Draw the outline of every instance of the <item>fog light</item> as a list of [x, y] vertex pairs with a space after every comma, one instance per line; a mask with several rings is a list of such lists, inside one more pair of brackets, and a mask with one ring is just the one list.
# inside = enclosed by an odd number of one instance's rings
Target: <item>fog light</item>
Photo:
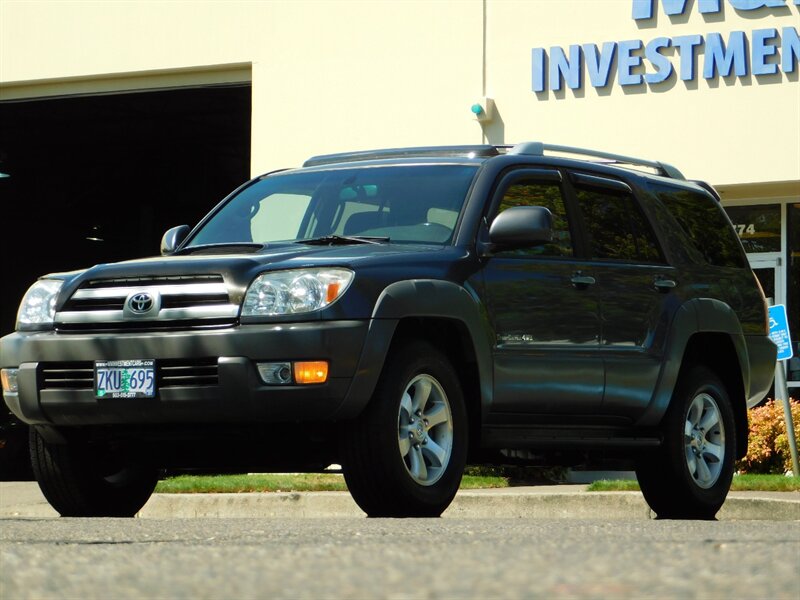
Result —
[[328, 361], [309, 361], [307, 362], [294, 362], [294, 371], [295, 381], [299, 384], [315, 384], [326, 383], [328, 376]]
[[2, 389], [4, 394], [18, 394], [18, 369], [2, 369], [0, 372], [0, 378], [2, 381]]
[[292, 383], [292, 372], [291, 363], [287, 362], [281, 362], [279, 363], [258, 363], [257, 366], [260, 376], [263, 382], [269, 385], [287, 385]]

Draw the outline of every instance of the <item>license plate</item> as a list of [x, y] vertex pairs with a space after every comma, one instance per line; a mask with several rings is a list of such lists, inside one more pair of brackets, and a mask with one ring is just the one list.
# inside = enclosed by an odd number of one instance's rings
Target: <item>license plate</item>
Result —
[[104, 361], [95, 361], [95, 393], [98, 398], [151, 398], [155, 396], [155, 361], [151, 359], [143, 359], [141, 360]]

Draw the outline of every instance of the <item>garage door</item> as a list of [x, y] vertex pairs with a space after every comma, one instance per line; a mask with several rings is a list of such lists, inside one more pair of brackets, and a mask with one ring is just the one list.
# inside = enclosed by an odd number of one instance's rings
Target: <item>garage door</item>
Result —
[[87, 267], [93, 264], [156, 254], [161, 234], [172, 225], [195, 223], [220, 199], [250, 176], [251, 88], [249, 84], [4, 102], [0, 106], [0, 195], [4, 225], [0, 239], [0, 253], [3, 263], [3, 292], [0, 296], [0, 335], [12, 331], [17, 305], [26, 288], [41, 274]]

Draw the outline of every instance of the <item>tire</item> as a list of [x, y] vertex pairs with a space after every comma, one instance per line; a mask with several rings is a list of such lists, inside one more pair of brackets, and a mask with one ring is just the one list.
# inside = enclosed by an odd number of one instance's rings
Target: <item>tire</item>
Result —
[[151, 495], [158, 480], [158, 473], [156, 469], [138, 465], [128, 465], [117, 459], [105, 448], [91, 448], [87, 445], [71, 442], [67, 444], [49, 444], [32, 427], [30, 431], [30, 451], [34, 475], [44, 496], [55, 510], [63, 517], [133, 517], [144, 505]]
[[663, 443], [656, 455], [643, 459], [637, 466], [636, 471], [640, 486], [646, 500], [659, 519], [713, 519], [725, 500], [732, 481], [736, 451], [736, 432], [732, 408], [727, 391], [717, 376], [706, 367], [697, 366], [681, 376], [662, 426]]
[[369, 517], [438, 517], [449, 505], [458, 490], [466, 461], [468, 442], [467, 418], [462, 391], [453, 367], [444, 355], [427, 343], [411, 342], [399, 347], [390, 354], [370, 403], [358, 419], [346, 424], [342, 440], [342, 464], [345, 480], [355, 501]]

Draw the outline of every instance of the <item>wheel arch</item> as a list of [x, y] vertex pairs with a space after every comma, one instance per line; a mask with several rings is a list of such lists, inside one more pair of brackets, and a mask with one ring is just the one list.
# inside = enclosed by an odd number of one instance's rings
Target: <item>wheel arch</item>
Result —
[[475, 442], [486, 406], [491, 402], [492, 384], [490, 329], [480, 308], [479, 301], [464, 287], [452, 282], [440, 280], [407, 280], [394, 283], [384, 289], [376, 303], [354, 380], [342, 405], [335, 415], [337, 419], [355, 418], [368, 404], [388, 355], [394, 345], [410, 339], [424, 339], [449, 357], [460, 379], [470, 421], [470, 438]]
[[688, 344], [682, 361], [681, 374], [687, 371], [694, 365], [703, 365], [712, 371], [718, 376], [725, 387], [731, 402], [736, 430], [736, 458], [741, 458], [746, 455], [749, 433], [747, 415], [745, 388], [741, 369], [735, 367], [739, 359], [733, 341], [729, 335], [717, 332], [699, 332], [691, 337]]
[[750, 383], [750, 366], [747, 347], [738, 318], [730, 306], [716, 299], [700, 298], [685, 302], [678, 311], [671, 327], [666, 354], [658, 384], [649, 406], [638, 425], [650, 427], [659, 425], [669, 406], [676, 386], [682, 375], [694, 365], [704, 365], [715, 373], [725, 386], [731, 401], [736, 426], [737, 458], [741, 458], [747, 452], [748, 430], [746, 401]]

